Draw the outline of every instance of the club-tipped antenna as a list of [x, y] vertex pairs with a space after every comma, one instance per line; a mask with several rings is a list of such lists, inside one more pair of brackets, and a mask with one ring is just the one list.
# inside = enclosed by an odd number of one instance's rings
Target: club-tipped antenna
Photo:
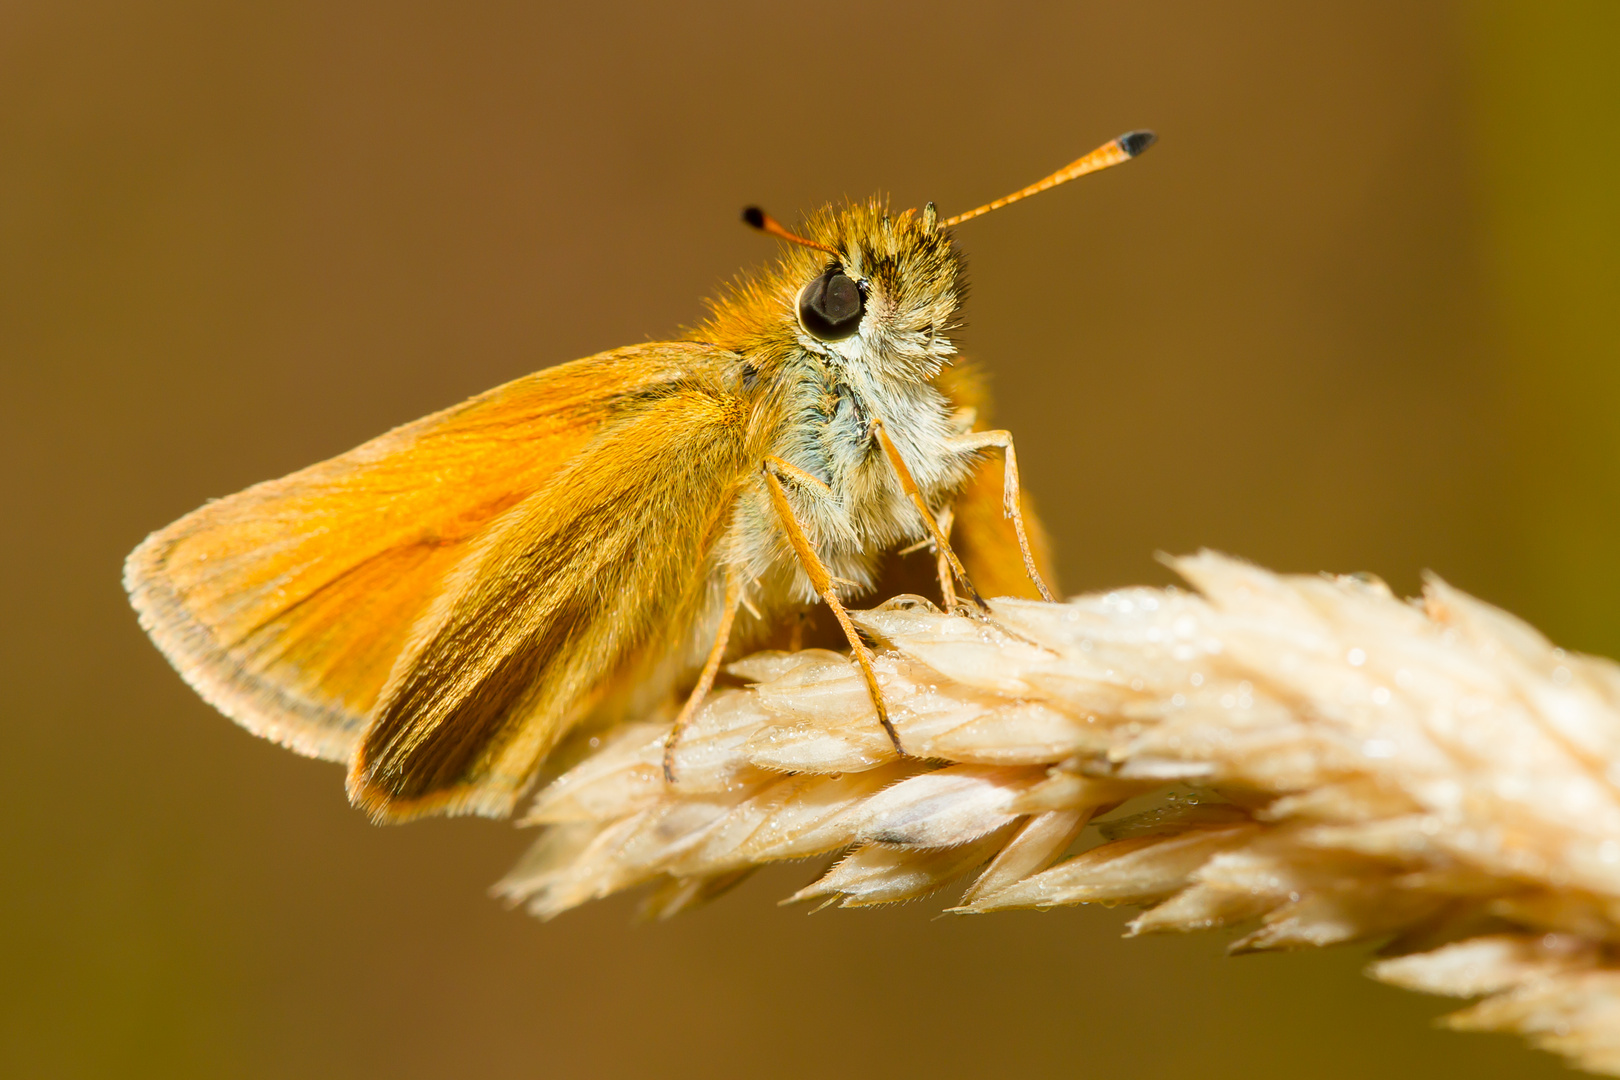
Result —
[[1138, 156], [1154, 144], [1157, 137], [1154, 132], [1147, 130], [1134, 130], [1118, 137], [1044, 178], [1018, 191], [964, 213], [958, 214], [944, 221], [943, 227], [951, 227], [1082, 176], [1115, 166]]
[[743, 211], [742, 218], [745, 223], [758, 230], [796, 244], [830, 253], [835, 256], [840, 254], [835, 248], [798, 235], [788, 230], [772, 217], [757, 206], [750, 206]]

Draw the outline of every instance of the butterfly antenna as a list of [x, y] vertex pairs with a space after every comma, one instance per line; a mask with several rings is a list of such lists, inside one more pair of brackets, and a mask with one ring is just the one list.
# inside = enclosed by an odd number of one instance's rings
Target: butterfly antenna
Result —
[[969, 211], [956, 215], [943, 222], [943, 227], [951, 227], [1090, 173], [1100, 171], [1122, 163], [1140, 155], [1153, 145], [1157, 138], [1154, 132], [1147, 130], [1137, 130], [1123, 134], [1046, 177], [1018, 191]]
[[830, 253], [836, 257], [840, 254], [835, 248], [803, 237], [791, 232], [757, 206], [750, 206], [743, 211], [742, 218], [745, 223], [758, 230], [796, 244]]

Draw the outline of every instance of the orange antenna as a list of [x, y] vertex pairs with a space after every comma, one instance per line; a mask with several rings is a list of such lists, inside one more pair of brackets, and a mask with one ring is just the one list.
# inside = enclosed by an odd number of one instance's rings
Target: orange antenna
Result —
[[1154, 132], [1147, 130], [1135, 130], [1122, 135], [1046, 177], [1018, 191], [969, 211], [954, 216], [943, 222], [943, 227], [951, 227], [1082, 176], [1115, 166], [1138, 156], [1154, 144], [1157, 137]]
[[829, 253], [835, 256], [840, 256], [839, 252], [834, 248], [792, 233], [773, 218], [758, 207], [751, 206], [744, 210], [742, 216], [744, 222], [754, 228], [790, 242]]

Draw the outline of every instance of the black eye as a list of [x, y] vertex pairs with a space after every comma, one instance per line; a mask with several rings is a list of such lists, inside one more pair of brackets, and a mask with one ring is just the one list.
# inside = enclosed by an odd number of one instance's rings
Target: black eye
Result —
[[849, 337], [857, 331], [864, 311], [864, 300], [856, 283], [837, 266], [832, 266], [801, 290], [798, 301], [798, 316], [805, 330], [820, 340], [832, 341]]

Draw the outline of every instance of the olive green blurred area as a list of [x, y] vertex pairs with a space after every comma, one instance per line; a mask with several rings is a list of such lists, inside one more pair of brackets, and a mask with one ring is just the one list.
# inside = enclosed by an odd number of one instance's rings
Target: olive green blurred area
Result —
[[143, 535], [208, 499], [292, 470], [519, 374], [692, 324], [723, 281], [774, 252], [736, 218], [753, 201], [781, 216], [876, 191], [953, 212], [1006, 193], [1130, 127], [1156, 127], [1162, 143], [1139, 161], [961, 227], [974, 281], [963, 346], [993, 372], [998, 410], [1055, 535], [1068, 591], [1169, 580], [1153, 554], [1211, 546], [1290, 571], [1373, 571], [1409, 593], [1427, 569], [1530, 619], [1566, 646], [1620, 656], [1620, 8], [1612, 3], [1052, 3], [994, 11], [989, 5], [126, 3], [13, 2], [0, 6], [0, 436], [4, 449], [4, 702], [0, 722], [0, 1074], [19, 1077], [1050, 1076], [1555, 1076], [1561, 1067], [1505, 1038], [1445, 1034], [1431, 1024], [1450, 1004], [1376, 985], [1358, 975], [1367, 950], [1226, 959], [1219, 936], [1121, 941], [1126, 913], [1096, 909], [940, 919], [949, 897], [893, 909], [815, 914], [774, 904], [815, 873], [804, 864], [770, 871], [706, 909], [661, 925], [636, 924], [624, 898], [540, 924], [485, 895], [532, 837], [498, 822], [456, 820], [378, 829], [346, 805], [339, 771], [251, 738], [197, 700], [142, 636], [119, 588], [120, 559]]

